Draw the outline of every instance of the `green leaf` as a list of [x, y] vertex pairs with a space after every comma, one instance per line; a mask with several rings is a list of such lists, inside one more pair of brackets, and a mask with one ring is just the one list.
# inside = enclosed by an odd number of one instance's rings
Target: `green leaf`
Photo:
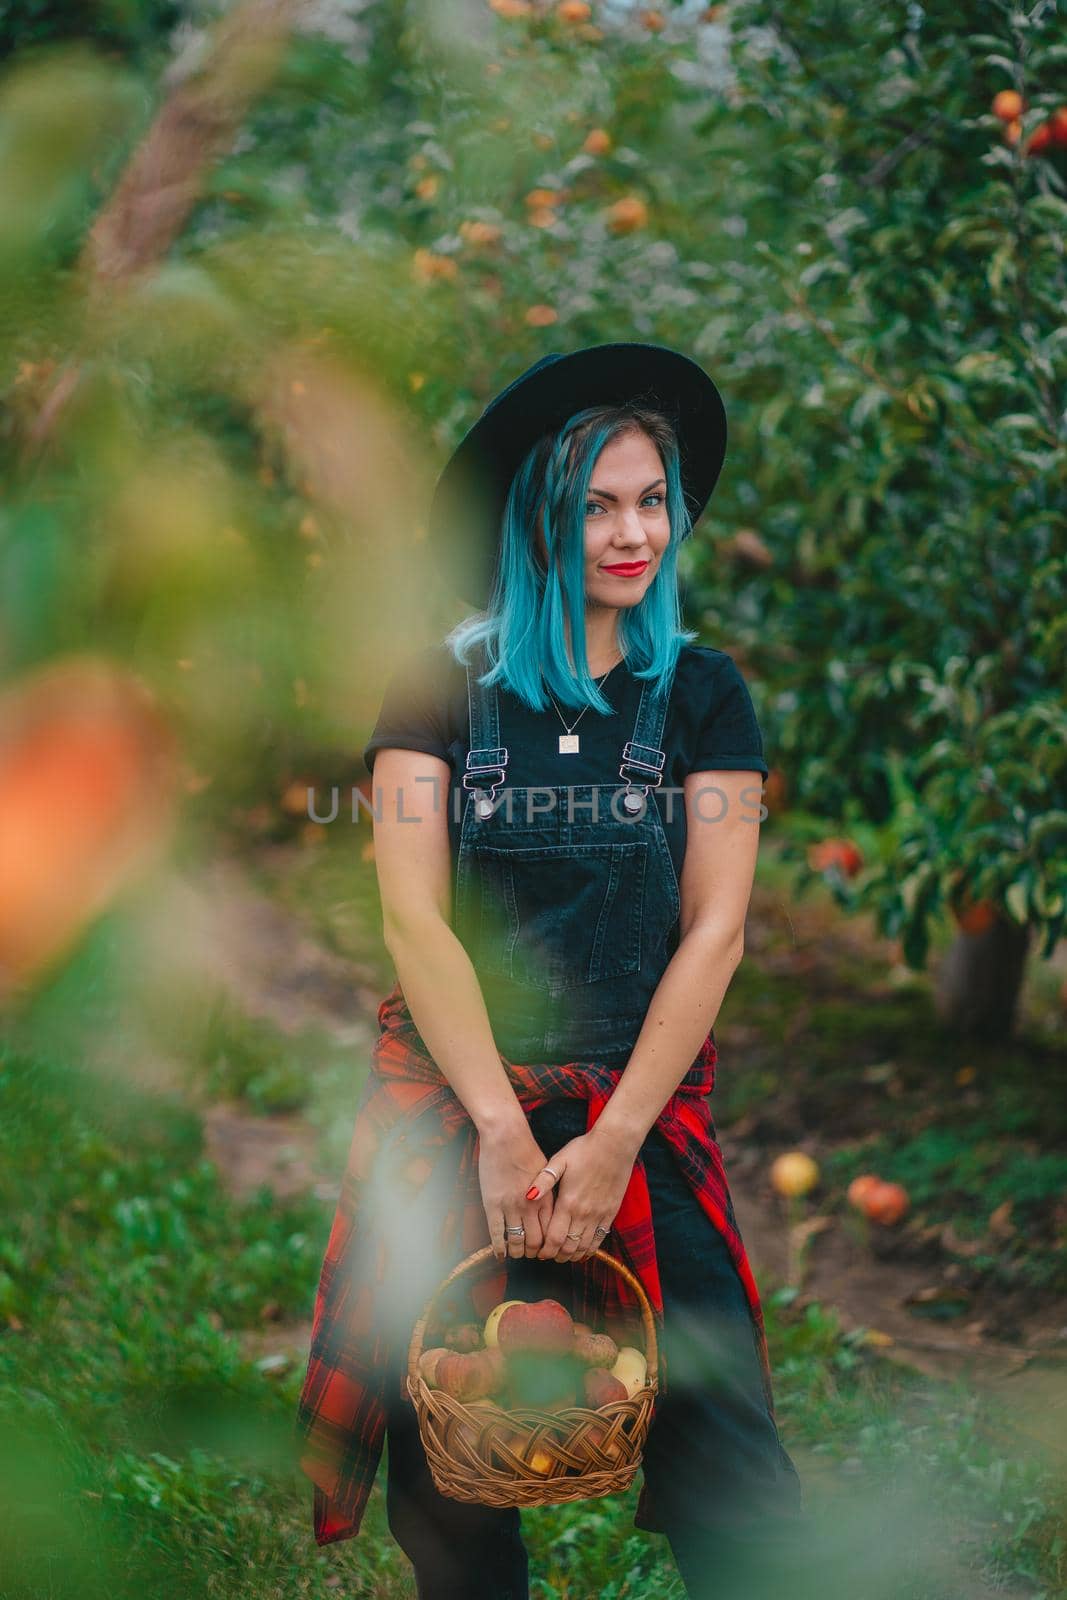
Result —
[[1029, 920], [1026, 887], [1022, 881], [1016, 880], [1008, 888], [1004, 896], [1004, 902], [1013, 920], [1020, 925], [1025, 925]]
[[1035, 217], [1039, 220], [1047, 220], [1050, 225], [1061, 228], [1067, 225], [1067, 201], [1060, 196], [1049, 193], [1043, 193], [1032, 198], [1025, 203], [1024, 209], [1030, 217]]
[[1041, 425], [1036, 418], [1026, 413], [1009, 413], [996, 419], [994, 426], [1001, 431], [1041, 431]]

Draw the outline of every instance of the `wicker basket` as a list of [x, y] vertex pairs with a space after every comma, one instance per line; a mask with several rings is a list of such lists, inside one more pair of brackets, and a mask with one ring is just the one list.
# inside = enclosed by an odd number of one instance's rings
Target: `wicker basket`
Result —
[[639, 1465], [657, 1393], [658, 1353], [653, 1314], [643, 1287], [631, 1271], [608, 1253], [598, 1249], [590, 1256], [609, 1264], [635, 1290], [641, 1311], [648, 1373], [647, 1384], [633, 1397], [594, 1409], [578, 1405], [551, 1410], [529, 1407], [506, 1410], [489, 1400], [463, 1403], [441, 1390], [430, 1388], [418, 1372], [426, 1329], [439, 1296], [463, 1274], [496, 1257], [488, 1245], [465, 1258], [438, 1286], [415, 1326], [409, 1348], [407, 1390], [417, 1414], [420, 1434], [434, 1483], [441, 1493], [454, 1499], [501, 1507], [552, 1504], [621, 1492], [630, 1486]]

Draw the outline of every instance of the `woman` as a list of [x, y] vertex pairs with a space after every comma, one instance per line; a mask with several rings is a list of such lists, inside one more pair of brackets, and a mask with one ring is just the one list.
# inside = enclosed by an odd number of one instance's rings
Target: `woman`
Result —
[[428, 540], [444, 579], [482, 609], [395, 674], [366, 754], [376, 783], [375, 850], [386, 942], [399, 980], [379, 1010], [380, 1031], [322, 1275], [300, 1415], [303, 1469], [315, 1480], [315, 1535], [321, 1544], [356, 1533], [386, 1435], [389, 1527], [413, 1563], [421, 1600], [525, 1600], [528, 1571], [518, 1512], [452, 1500], [434, 1489], [402, 1378], [413, 1319], [448, 1267], [488, 1240], [502, 1266], [482, 1298], [569, 1296], [578, 1316], [598, 1325], [627, 1307], [618, 1276], [590, 1255], [602, 1245], [639, 1274], [660, 1319], [664, 1380], [646, 1444], [636, 1525], [665, 1532], [690, 1595], [751, 1600], [796, 1586], [801, 1518], [799, 1479], [776, 1431], [760, 1301], [736, 1224], [708, 1103], [717, 1055], [712, 1025], [739, 960], [757, 850], [763, 748], [748, 692], [730, 657], [680, 628], [676, 555], [711, 494], [725, 455], [725, 415], [717, 388], [695, 362], [662, 346], [605, 344], [539, 362], [496, 397], [456, 451], [437, 485]]

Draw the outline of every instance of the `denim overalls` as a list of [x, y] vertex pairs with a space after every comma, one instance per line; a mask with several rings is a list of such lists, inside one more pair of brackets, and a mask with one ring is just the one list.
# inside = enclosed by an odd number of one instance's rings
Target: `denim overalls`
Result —
[[[476, 683], [486, 663], [480, 649], [467, 670], [471, 738], [462, 787], [466, 791], [454, 879], [454, 926], [476, 969], [498, 1050], [514, 1062], [593, 1060], [625, 1066], [678, 937], [679, 887], [655, 794], [666, 755], [660, 745], [669, 697], [645, 682], [630, 739], [619, 743], [619, 775], [594, 784], [504, 788], [509, 754], [501, 744], [497, 690]], [[659, 1400], [644, 1452], [643, 1477], [692, 1600], [778, 1600], [798, 1575], [794, 1530], [800, 1494], [796, 1472], [766, 1408], [748, 1301], [724, 1241], [702, 1209], [662, 1135], [653, 1127], [640, 1148], [650, 1192], [665, 1315], [662, 1343], [675, 1382]], [[390, 1529], [413, 1563], [420, 1600], [528, 1600], [528, 1563], [518, 1511], [449, 1500], [433, 1487], [411, 1405], [399, 1399], [389, 1415], [387, 1513]], [[550, 1101], [529, 1113], [531, 1130], [546, 1155], [586, 1131], [586, 1103], [579, 1099]], [[566, 1298], [571, 1266], [515, 1257], [508, 1262], [508, 1295]]]
[[498, 695], [476, 681], [486, 664], [481, 649], [467, 669], [471, 743], [462, 782], [466, 792], [454, 880], [455, 929], [479, 976], [497, 1048], [512, 1060], [558, 1062], [589, 1056], [613, 1065], [627, 1060], [674, 945], [680, 906], [679, 887], [658, 805], [648, 795], [659, 785], [666, 752], [660, 747], [673, 675], [660, 695], [646, 681], [629, 740], [620, 737], [618, 777], [606, 771], [603, 783], [506, 787], [508, 750], [501, 745]]

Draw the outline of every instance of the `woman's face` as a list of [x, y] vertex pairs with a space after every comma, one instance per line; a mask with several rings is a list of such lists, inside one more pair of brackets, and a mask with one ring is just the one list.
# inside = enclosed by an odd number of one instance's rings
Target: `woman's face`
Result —
[[[655, 576], [670, 536], [663, 465], [657, 448], [645, 432], [635, 431], [616, 437], [603, 448], [594, 466], [585, 508], [585, 592], [587, 608], [628, 608], [640, 602]], [[615, 572], [612, 568], [633, 569]]]

